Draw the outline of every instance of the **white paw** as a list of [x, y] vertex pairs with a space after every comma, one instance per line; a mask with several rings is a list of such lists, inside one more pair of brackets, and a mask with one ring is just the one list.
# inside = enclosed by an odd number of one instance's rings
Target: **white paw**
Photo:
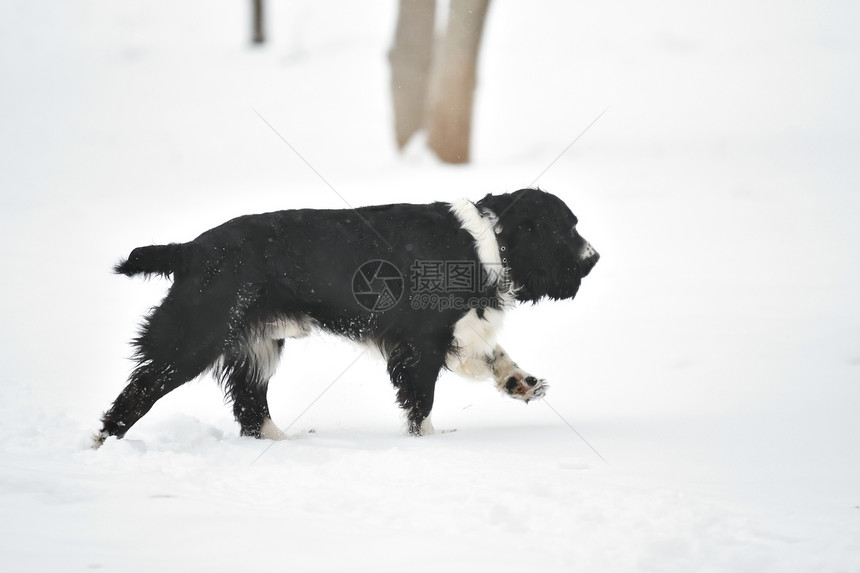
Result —
[[269, 417], [263, 423], [260, 430], [260, 437], [265, 439], [276, 440], [286, 440], [290, 438], [282, 431], [278, 427]]
[[498, 381], [501, 390], [512, 397], [527, 402], [531, 400], [543, 398], [549, 386], [544, 379], [539, 379], [527, 373], [520, 371], [516, 371], [505, 379]]
[[108, 436], [105, 432], [100, 431], [93, 434], [90, 439], [90, 447], [95, 450], [99, 449], [104, 443]]
[[428, 435], [432, 435], [436, 433], [436, 431], [434, 427], [430, 415], [421, 423], [420, 430], [420, 435], [424, 436]]

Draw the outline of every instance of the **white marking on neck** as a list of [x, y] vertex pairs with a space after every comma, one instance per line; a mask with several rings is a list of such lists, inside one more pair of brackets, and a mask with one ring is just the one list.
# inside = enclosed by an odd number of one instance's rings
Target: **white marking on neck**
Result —
[[501, 257], [495, 229], [498, 221], [497, 217], [490, 211], [480, 212], [476, 205], [466, 198], [450, 203], [450, 210], [460, 222], [462, 228], [468, 231], [473, 237], [478, 257], [488, 276], [490, 284], [497, 284], [504, 276]]

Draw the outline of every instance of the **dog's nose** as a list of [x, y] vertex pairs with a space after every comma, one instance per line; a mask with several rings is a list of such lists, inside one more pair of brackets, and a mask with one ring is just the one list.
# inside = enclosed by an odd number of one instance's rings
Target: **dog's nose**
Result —
[[581, 271], [581, 275], [584, 279], [591, 271], [597, 263], [601, 256], [595, 251], [591, 251], [594, 253], [582, 260], [581, 260], [579, 264]]

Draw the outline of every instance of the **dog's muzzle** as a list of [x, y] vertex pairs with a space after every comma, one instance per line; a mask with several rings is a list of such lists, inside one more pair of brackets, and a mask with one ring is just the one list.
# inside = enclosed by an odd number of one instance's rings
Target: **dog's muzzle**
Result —
[[591, 271], [597, 263], [600, 257], [591, 244], [585, 241], [579, 256], [578, 265], [580, 272], [582, 278], [586, 277]]

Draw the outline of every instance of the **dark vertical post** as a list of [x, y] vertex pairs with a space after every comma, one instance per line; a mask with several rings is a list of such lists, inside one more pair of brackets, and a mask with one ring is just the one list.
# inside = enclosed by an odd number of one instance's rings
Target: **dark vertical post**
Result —
[[264, 11], [263, 0], [252, 0], [253, 23], [252, 42], [255, 44], [262, 44], [265, 42], [264, 29]]

